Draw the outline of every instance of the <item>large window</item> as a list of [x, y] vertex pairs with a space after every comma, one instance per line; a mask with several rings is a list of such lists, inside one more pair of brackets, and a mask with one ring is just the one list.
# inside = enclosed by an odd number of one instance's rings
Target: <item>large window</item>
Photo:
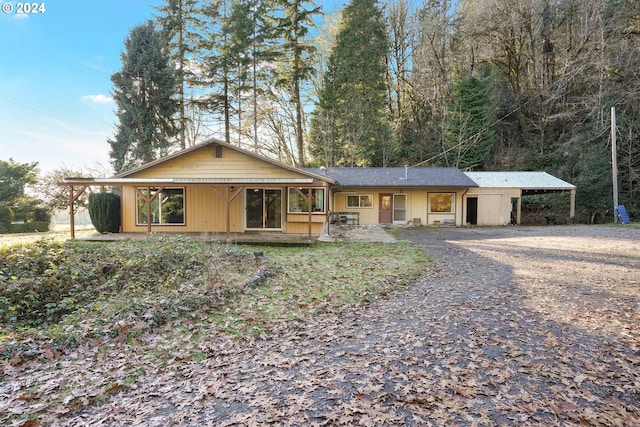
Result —
[[455, 193], [430, 193], [429, 198], [429, 213], [455, 213]]
[[[296, 188], [289, 188], [288, 209], [289, 213], [294, 213], [307, 212], [309, 211], [307, 202], [304, 197], [299, 193], [301, 193], [308, 197], [309, 193], [309, 188], [298, 188], [296, 192]], [[325, 188], [311, 188], [311, 196], [312, 212], [319, 213], [325, 213]]]
[[346, 204], [347, 208], [373, 208], [373, 195], [347, 195], [347, 199]]
[[[184, 218], [184, 188], [166, 188], [161, 191], [151, 190], [151, 196], [155, 196], [150, 203], [151, 224], [162, 225], [170, 224], [177, 225], [182, 225], [185, 223]], [[142, 225], [147, 225], [147, 208], [145, 198], [141, 195], [147, 196], [147, 189], [141, 190], [142, 195], [137, 193], [137, 224]]]

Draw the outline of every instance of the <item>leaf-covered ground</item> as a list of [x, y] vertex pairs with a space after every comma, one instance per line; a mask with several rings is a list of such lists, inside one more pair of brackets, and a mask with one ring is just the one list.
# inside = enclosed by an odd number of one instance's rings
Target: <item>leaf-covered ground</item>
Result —
[[[222, 330], [202, 331], [196, 318], [175, 326], [184, 331], [178, 336], [141, 333], [137, 344], [117, 341], [85, 346], [62, 358], [52, 357], [50, 371], [39, 369], [39, 376], [28, 377], [32, 384], [10, 380], [10, 367], [6, 366], [1, 398], [36, 406], [39, 396], [66, 388], [72, 390], [54, 412], [41, 419], [42, 424], [71, 425], [369, 425], [511, 425], [640, 426], [640, 229], [565, 227], [466, 229], [407, 229], [398, 236], [424, 245], [436, 262], [433, 271], [404, 291], [374, 301], [365, 306], [330, 308], [302, 323], [282, 322], [269, 338], [247, 335], [240, 339]], [[97, 381], [92, 389], [91, 378], [108, 378], [109, 382]]]

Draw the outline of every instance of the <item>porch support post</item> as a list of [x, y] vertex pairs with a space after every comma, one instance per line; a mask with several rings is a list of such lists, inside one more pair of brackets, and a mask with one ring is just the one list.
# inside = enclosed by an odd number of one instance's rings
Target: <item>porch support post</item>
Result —
[[244, 190], [244, 186], [240, 186], [232, 191], [230, 184], [223, 187], [225, 189], [223, 192], [219, 186], [212, 186], [213, 189], [219, 197], [225, 201], [226, 205], [226, 227], [227, 239], [230, 235], [230, 205], [233, 200]]
[[150, 187], [147, 187], [147, 191], [145, 199], [146, 206], [147, 220], [147, 234], [151, 234], [151, 219], [150, 202], [151, 204], [150, 193], [151, 195]]
[[70, 225], [70, 231], [71, 239], [75, 241], [75, 217], [74, 219], [75, 210], [74, 208], [75, 202], [86, 190], [88, 186], [83, 186], [77, 194], [74, 194], [74, 186], [70, 184], [69, 189], [69, 203]]
[[147, 234], [151, 234], [151, 218], [150, 203], [163, 191], [164, 187], [157, 188], [155, 194], [151, 195], [151, 187], [147, 185], [146, 190], [146, 194], [140, 191], [140, 187], [135, 187], [137, 194], [145, 201], [147, 218]]
[[308, 241], [311, 242], [312, 238], [312, 189], [310, 186], [308, 189]]
[[330, 214], [332, 207], [332, 198], [331, 189], [328, 183], [324, 182], [325, 192], [325, 222], [327, 235], [329, 235], [330, 229], [329, 231], [330, 223]]
[[576, 193], [576, 189], [571, 189], [570, 192], [570, 219], [572, 223], [573, 221], [573, 220], [575, 216], [575, 203]]
[[311, 241], [312, 239], [312, 187], [308, 187], [308, 194], [306, 194], [297, 187], [291, 187], [304, 199], [308, 206], [308, 240]]
[[74, 208], [74, 188], [73, 186], [69, 186], [69, 193], [70, 195], [69, 200], [69, 204], [70, 226], [70, 235], [72, 240], [75, 240], [75, 229]]
[[522, 191], [519, 198], [518, 196], [517, 203], [517, 207], [516, 224], [519, 225], [521, 224], [521, 215], [522, 197]]

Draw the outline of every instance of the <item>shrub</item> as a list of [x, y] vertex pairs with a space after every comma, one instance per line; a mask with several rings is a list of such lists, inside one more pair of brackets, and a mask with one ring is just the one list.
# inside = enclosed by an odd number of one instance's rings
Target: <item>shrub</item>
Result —
[[5, 205], [0, 204], [0, 227], [7, 231], [9, 230], [14, 219], [14, 213], [10, 207]]
[[89, 196], [89, 204], [88, 209], [91, 220], [96, 230], [101, 233], [118, 233], [121, 224], [120, 211], [120, 196], [113, 193], [103, 192], [99, 193], [91, 193]]
[[[212, 279], [210, 266], [224, 264], [224, 252], [212, 253], [203, 250], [202, 243], [187, 238], [158, 236], [143, 242], [121, 242], [117, 244], [96, 246], [71, 242], [58, 242], [45, 238], [33, 243], [0, 248], [0, 326], [19, 327], [23, 326], [32, 327], [59, 322], [64, 316], [73, 313], [81, 314], [90, 310], [98, 300], [121, 299], [126, 306], [116, 312], [118, 316], [126, 316], [132, 312], [158, 310], [156, 297], [170, 302], [171, 307], [165, 310], [190, 311], [211, 301], [211, 296], [203, 295], [200, 285], [207, 286]], [[246, 253], [240, 263], [233, 264], [252, 272], [256, 261]], [[194, 288], [193, 293], [183, 294], [182, 290], [190, 286]], [[145, 300], [145, 294], [150, 303], [141, 305], [137, 301]]]
[[41, 232], [45, 232], [49, 231], [49, 221], [45, 222], [31, 222], [25, 223], [11, 224], [10, 228], [7, 231], [11, 233], [24, 233]]
[[50, 210], [44, 207], [36, 207], [29, 213], [27, 217], [29, 222], [49, 223], [51, 214]]

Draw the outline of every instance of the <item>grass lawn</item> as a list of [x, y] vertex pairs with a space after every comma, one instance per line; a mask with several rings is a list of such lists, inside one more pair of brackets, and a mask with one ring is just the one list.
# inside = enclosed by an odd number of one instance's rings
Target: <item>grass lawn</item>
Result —
[[265, 246], [246, 246], [196, 241], [188, 238], [159, 235], [140, 241], [94, 243], [65, 240], [61, 233], [48, 233], [44, 239], [40, 235], [20, 236], [0, 246], [0, 299], [0, 339], [7, 341], [37, 328], [40, 338], [46, 338], [52, 330], [59, 341], [61, 328], [75, 337], [71, 341], [83, 341], [77, 334], [96, 336], [113, 333], [110, 329], [124, 318], [131, 323], [146, 319], [152, 307], [156, 325], [187, 315], [210, 319], [235, 334], [263, 334], [285, 323], [299, 322], [310, 316], [345, 305], [357, 305], [401, 288], [425, 272], [430, 264], [422, 250], [407, 243], [317, 243], [309, 247]]
[[[174, 360], [176, 348], [193, 360], [203, 357], [197, 343], [222, 338], [236, 340], [265, 338], [283, 331], [294, 331], [310, 319], [356, 306], [400, 290], [424, 273], [431, 265], [423, 250], [408, 243], [319, 243], [303, 247], [244, 246], [215, 242], [203, 242], [178, 236], [154, 235], [145, 240], [98, 243], [67, 241], [64, 234], [49, 232], [44, 240], [39, 236], [19, 236], [10, 242], [3, 240], [0, 246], [0, 359], [14, 370], [11, 381], [25, 389], [34, 388], [45, 370], [49, 377], [64, 365], [59, 375], [93, 387], [109, 390], [113, 386], [108, 375], [83, 378], [86, 367], [96, 363], [94, 359], [83, 359], [88, 348], [114, 352], [134, 352], [142, 363], [164, 364]], [[60, 410], [75, 391], [70, 387], [25, 403], [25, 410], [6, 417], [0, 413], [0, 422], [13, 423], [38, 419], [48, 412]], [[117, 387], [134, 387], [140, 366], [134, 360], [120, 374], [128, 379]], [[83, 400], [83, 407], [95, 404], [95, 399]], [[0, 378], [0, 386], [7, 378], [7, 370]], [[50, 364], [57, 359], [68, 360], [61, 364]]]
[[[44, 233], [24, 233], [0, 234], [0, 247], [18, 244], [25, 244], [32, 243], [41, 239], [44, 237], [57, 241], [64, 241], [70, 238], [70, 230], [60, 230], [58, 231], [52, 231]], [[80, 229], [76, 230], [76, 237], [85, 237], [97, 234], [94, 228], [89, 228], [87, 229]]]

